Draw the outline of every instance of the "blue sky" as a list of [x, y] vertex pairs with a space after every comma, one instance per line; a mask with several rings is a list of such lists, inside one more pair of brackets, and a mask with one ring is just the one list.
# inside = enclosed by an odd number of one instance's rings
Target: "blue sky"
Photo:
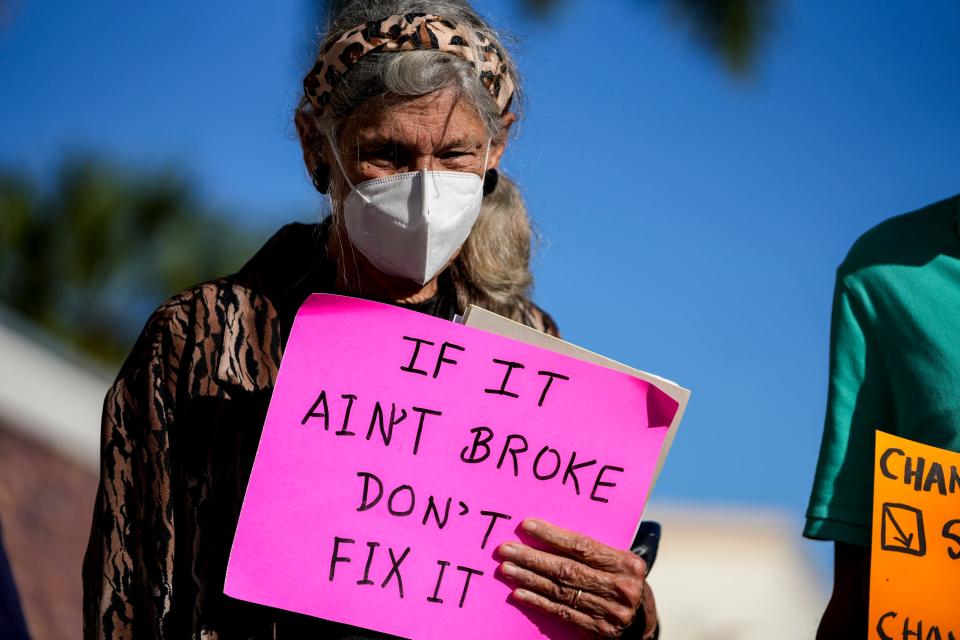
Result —
[[[578, 1], [545, 22], [531, 21], [506, 1], [476, 2], [479, 9], [512, 34], [529, 100], [527, 114], [505, 160], [505, 169], [520, 182], [544, 240], [536, 261], [536, 300], [554, 315], [567, 339], [638, 367], [670, 377], [693, 389], [692, 403], [658, 487], [658, 497], [771, 505], [790, 513], [800, 527], [816, 458], [824, 412], [830, 303], [835, 268], [856, 236], [884, 218], [960, 192], [960, 8], [953, 0], [900, 3], [807, 1], [788, 3], [752, 77], [736, 80], [660, 12], [658, 3], [635, 0]], [[192, 176], [203, 195], [264, 235], [287, 220], [315, 218], [321, 205], [305, 174], [289, 120], [303, 73], [310, 65], [309, 16], [303, 0], [262, 3], [71, 3], [20, 0], [0, 25], [0, 163], [48, 175], [67, 151], [97, 151], [132, 166], [174, 166]]]

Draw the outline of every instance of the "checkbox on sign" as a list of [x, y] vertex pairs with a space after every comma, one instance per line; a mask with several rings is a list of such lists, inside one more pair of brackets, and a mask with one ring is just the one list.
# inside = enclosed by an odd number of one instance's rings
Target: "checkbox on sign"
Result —
[[882, 508], [881, 533], [881, 548], [886, 551], [893, 551], [923, 557], [926, 553], [926, 544], [922, 512], [918, 509], [907, 505], [894, 503], [883, 503]]

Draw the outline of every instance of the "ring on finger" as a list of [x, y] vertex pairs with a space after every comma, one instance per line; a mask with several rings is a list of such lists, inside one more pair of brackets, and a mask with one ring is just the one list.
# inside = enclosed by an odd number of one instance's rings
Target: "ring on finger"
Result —
[[579, 603], [582, 593], [582, 589], [578, 589], [573, 599], [570, 607], [576, 609]]

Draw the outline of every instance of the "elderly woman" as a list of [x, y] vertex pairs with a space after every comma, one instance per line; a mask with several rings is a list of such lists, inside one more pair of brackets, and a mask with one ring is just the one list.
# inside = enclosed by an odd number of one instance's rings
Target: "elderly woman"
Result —
[[[217, 639], [354, 638], [377, 637], [372, 633], [230, 599], [222, 594], [228, 554], [270, 396], [295, 312], [311, 292], [334, 292], [383, 301], [448, 319], [473, 303], [555, 335], [555, 324], [529, 300], [530, 227], [522, 201], [511, 182], [496, 173], [516, 117], [517, 73], [494, 31], [465, 3], [452, 0], [382, 0], [351, 3], [333, 19], [295, 115], [307, 169], [319, 192], [329, 193], [333, 213], [318, 224], [285, 226], [236, 274], [197, 286], [170, 299], [153, 314], [105, 400], [101, 479], [83, 573], [86, 638], [138, 637]], [[533, 533], [549, 552], [507, 540], [499, 549], [502, 575], [514, 585], [513, 602], [560, 617], [589, 637], [654, 637], [658, 622], [642, 559], [552, 524], [540, 523]]]

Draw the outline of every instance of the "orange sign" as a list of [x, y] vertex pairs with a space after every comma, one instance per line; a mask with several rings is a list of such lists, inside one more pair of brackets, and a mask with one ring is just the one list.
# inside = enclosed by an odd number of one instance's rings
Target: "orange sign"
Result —
[[960, 640], [960, 454], [877, 431], [871, 557], [869, 638], [876, 640]]

